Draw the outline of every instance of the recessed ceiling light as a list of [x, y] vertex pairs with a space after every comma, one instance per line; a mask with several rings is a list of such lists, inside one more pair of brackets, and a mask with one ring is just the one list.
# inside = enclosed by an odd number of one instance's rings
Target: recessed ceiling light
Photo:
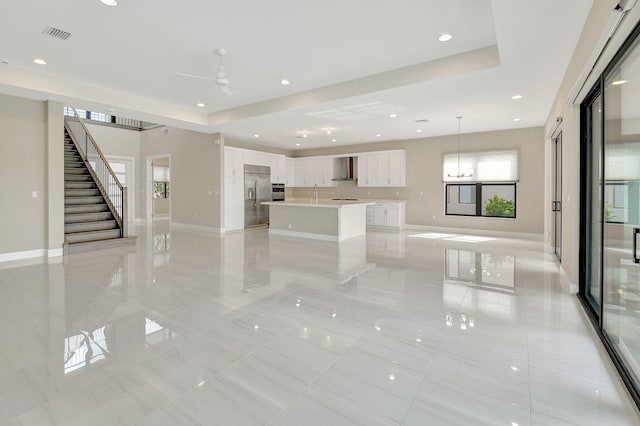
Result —
[[286, 79], [283, 79], [280, 81], [281, 85], [288, 86], [286, 85], [290, 85], [290, 81]]
[[116, 6], [118, 5], [118, 1], [116, 0], [100, 0], [101, 2], [102, 3], [108, 6]]
[[303, 138], [307, 138], [307, 134], [305, 132], [302, 136]]
[[417, 133], [421, 133], [422, 131], [422, 129], [417, 129], [416, 131]]
[[258, 138], [261, 136], [258, 134], [254, 134], [253, 136], [254, 138]]
[[611, 83], [613, 86], [620, 85], [627, 83], [627, 80], [617, 80]]
[[326, 133], [328, 135], [330, 135], [332, 133], [331, 130], [327, 130]]
[[300, 143], [296, 143], [296, 146], [300, 146]]
[[517, 94], [513, 96], [512, 95], [511, 99], [516, 100], [521, 99], [523, 96], [519, 94]]
[[447, 33], [440, 35], [438, 38], [439, 41], [445, 42], [450, 40], [454, 37], [451, 34]]
[[337, 142], [337, 139], [333, 139], [330, 141], [334, 142]]
[[374, 135], [377, 137], [381, 137], [383, 135], [379, 134]]
[[512, 120], [515, 122], [517, 122], [521, 121], [521, 118], [517, 117]]
[[397, 114], [391, 114], [390, 113], [389, 118], [396, 118], [397, 116]]
[[203, 103], [201, 102], [200, 102], [196, 104], [198, 105], [197, 106], [202, 108], [203, 107], [207, 106]]
[[44, 60], [39, 58], [37, 58], [33, 60], [33, 62], [39, 65], [45, 65], [48, 63]]

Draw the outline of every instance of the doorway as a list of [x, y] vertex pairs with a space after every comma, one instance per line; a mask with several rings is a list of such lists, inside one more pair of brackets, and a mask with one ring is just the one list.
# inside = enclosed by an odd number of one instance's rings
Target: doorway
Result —
[[136, 205], [135, 201], [137, 197], [137, 191], [135, 175], [135, 157], [110, 156], [104, 156], [121, 184], [127, 188], [127, 216], [128, 222], [136, 222]]
[[147, 189], [146, 218], [148, 222], [158, 219], [171, 219], [171, 159], [170, 155], [160, 155], [156, 156], [147, 157]]
[[552, 209], [553, 213], [553, 220], [554, 224], [553, 231], [554, 253], [560, 263], [562, 259], [562, 134], [561, 130], [553, 140], [554, 146], [554, 176]]

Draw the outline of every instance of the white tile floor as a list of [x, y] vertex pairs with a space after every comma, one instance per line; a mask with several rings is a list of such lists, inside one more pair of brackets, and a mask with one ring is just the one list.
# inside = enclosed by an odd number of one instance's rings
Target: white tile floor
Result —
[[269, 237], [265, 229], [223, 236], [169, 231], [165, 222], [152, 227], [138, 226], [138, 247], [72, 255], [57, 264], [0, 264], [0, 424], [10, 425], [400, 425], [640, 425], [633, 406], [573, 295], [561, 288], [555, 264], [540, 242], [430, 234], [375, 232], [343, 244]]

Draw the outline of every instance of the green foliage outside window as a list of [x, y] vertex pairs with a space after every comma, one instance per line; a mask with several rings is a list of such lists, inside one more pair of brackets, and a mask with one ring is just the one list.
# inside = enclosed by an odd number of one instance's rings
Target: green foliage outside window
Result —
[[495, 194], [491, 199], [487, 200], [484, 207], [484, 216], [503, 217], [515, 217], [515, 209], [514, 202], [510, 200], [507, 200]]

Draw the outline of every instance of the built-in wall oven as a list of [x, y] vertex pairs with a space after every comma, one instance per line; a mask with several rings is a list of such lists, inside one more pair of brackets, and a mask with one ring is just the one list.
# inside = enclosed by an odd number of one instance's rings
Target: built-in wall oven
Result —
[[273, 183], [272, 186], [272, 201], [285, 201], [285, 184], [279, 183]]

